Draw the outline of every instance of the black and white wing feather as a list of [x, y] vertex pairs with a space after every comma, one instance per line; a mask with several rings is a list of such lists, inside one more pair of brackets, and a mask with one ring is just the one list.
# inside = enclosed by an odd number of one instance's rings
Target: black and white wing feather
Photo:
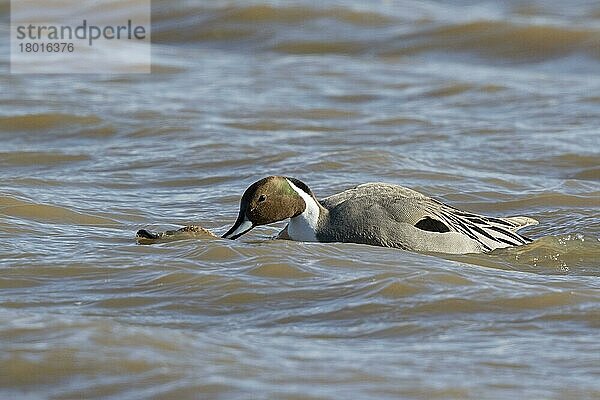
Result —
[[432, 207], [428, 210], [432, 215], [433, 219], [437, 219], [445, 224], [449, 231], [453, 231], [461, 233], [478, 242], [482, 247], [484, 251], [488, 251], [498, 248], [523, 245], [532, 242], [532, 239], [528, 238], [517, 233], [518, 230], [527, 226], [539, 224], [536, 220], [528, 217], [506, 217], [502, 218], [488, 217], [463, 211], [436, 201], [431, 199], [434, 203], [437, 203], [438, 207]]

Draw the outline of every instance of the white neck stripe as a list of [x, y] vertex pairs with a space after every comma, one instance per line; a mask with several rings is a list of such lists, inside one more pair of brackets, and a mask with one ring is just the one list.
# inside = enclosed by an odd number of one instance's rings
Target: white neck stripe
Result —
[[299, 215], [291, 219], [288, 228], [288, 234], [293, 240], [300, 241], [317, 241], [316, 232], [320, 212], [320, 208], [314, 198], [303, 190], [294, 185], [290, 180], [286, 179], [289, 184], [292, 188], [305, 202], [305, 210]]

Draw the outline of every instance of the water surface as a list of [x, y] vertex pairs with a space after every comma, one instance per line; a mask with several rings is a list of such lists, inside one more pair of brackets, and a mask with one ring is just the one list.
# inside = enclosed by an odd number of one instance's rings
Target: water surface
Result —
[[[153, 2], [153, 73], [149, 75], [8, 75], [7, 59], [1, 59], [0, 101], [0, 395], [7, 398], [120, 398], [259, 398], [270, 399], [423, 398], [497, 399], [516, 398], [592, 399], [600, 397], [600, 245], [600, 5], [590, 1], [426, 2], [400, 1], [347, 1], [316, 3], [308, 1]], [[402, 184], [473, 212], [502, 216], [527, 215], [541, 222], [524, 233], [539, 240], [528, 246], [480, 255], [444, 256], [349, 244], [297, 243], [270, 239], [282, 225], [258, 228], [240, 240], [183, 240], [149, 246], [136, 245], [133, 234], [141, 227], [164, 230], [195, 222], [222, 234], [235, 220], [239, 198], [249, 183], [272, 173], [302, 178], [320, 198], [369, 180]]]

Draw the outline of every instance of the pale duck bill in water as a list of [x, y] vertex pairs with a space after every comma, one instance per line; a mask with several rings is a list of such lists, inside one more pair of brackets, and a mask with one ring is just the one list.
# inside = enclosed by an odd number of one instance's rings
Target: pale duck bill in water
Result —
[[532, 240], [517, 233], [518, 229], [537, 224], [536, 220], [526, 217], [487, 217], [459, 210], [415, 191], [401, 186], [383, 183], [367, 183], [328, 197], [319, 201], [306, 184], [294, 178], [279, 176], [269, 176], [254, 183], [245, 191], [241, 199], [239, 213], [235, 223], [222, 238], [236, 239], [257, 226], [290, 219], [288, 226], [280, 233], [280, 237], [301, 241], [358, 243], [417, 251], [463, 254], [487, 252], [495, 249], [528, 244]]

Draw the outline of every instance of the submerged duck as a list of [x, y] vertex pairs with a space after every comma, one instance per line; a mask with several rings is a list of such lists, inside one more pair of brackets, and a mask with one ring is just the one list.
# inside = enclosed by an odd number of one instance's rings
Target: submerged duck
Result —
[[269, 176], [254, 183], [245, 191], [241, 199], [239, 214], [235, 223], [222, 238], [236, 239], [258, 226], [289, 219], [289, 223], [279, 236], [299, 241], [356, 243], [421, 251], [463, 254], [487, 252], [494, 249], [528, 244], [533, 240], [516, 233], [521, 228], [538, 224], [536, 220], [526, 217], [493, 218], [462, 211], [405, 187], [383, 183], [367, 183], [331, 196], [318, 200], [306, 184], [294, 178], [279, 176]]

